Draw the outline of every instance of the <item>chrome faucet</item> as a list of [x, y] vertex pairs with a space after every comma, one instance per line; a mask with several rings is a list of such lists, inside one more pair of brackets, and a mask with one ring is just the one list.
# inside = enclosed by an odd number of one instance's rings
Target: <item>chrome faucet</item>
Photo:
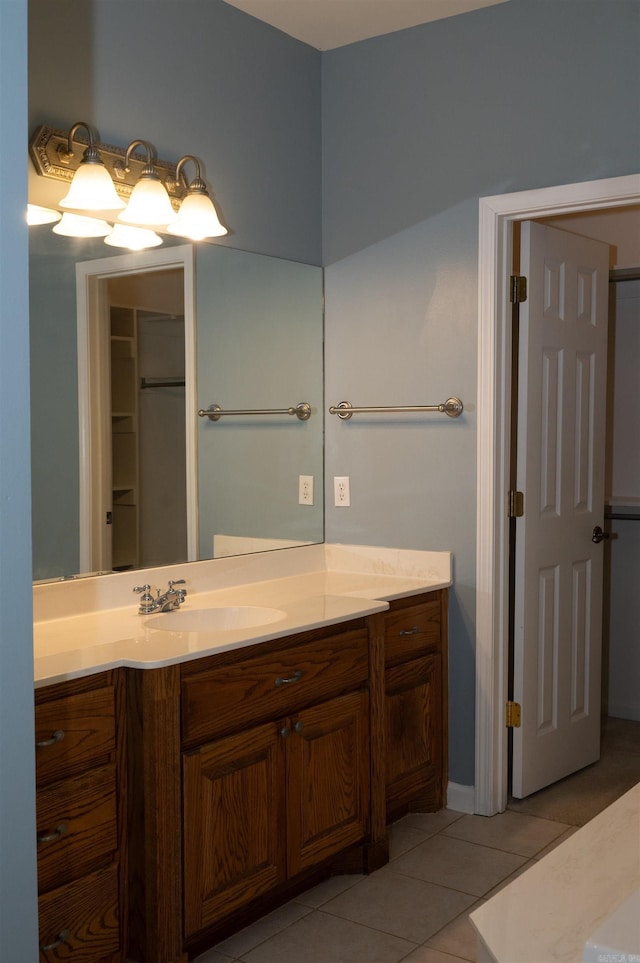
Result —
[[142, 586], [134, 587], [133, 591], [137, 593], [142, 593], [139, 606], [139, 614], [149, 614], [155, 612], [166, 612], [177, 609], [183, 602], [187, 594], [186, 589], [174, 589], [174, 585], [181, 585], [186, 583], [184, 579], [177, 580], [169, 580], [167, 591], [161, 594], [159, 588], [155, 598], [151, 593], [151, 589], [150, 585], [146, 584]]

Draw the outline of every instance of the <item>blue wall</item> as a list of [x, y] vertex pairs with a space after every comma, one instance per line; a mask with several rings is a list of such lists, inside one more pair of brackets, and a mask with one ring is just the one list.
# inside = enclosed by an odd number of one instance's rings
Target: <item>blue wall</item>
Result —
[[26, 136], [27, 44], [27, 0], [0, 1], [0, 120], [6, 135], [0, 143], [0, 170], [12, 172], [0, 193], [0, 430], [0, 580], [11, 598], [0, 609], [0, 832], [0, 959], [22, 963], [37, 959], [37, 897], [36, 874], [32, 611], [30, 542], [29, 439], [28, 250], [24, 214], [27, 189], [24, 145]]
[[188, 152], [199, 157], [231, 234], [227, 242], [233, 247], [317, 264], [321, 264], [321, 220], [320, 53], [218, 0], [55, 0], [29, 0], [29, 132], [42, 123], [65, 129], [80, 119], [97, 126], [102, 141], [124, 147], [136, 137], [151, 140], [161, 158], [174, 162]]
[[[459, 394], [466, 412], [455, 422], [445, 416], [355, 419], [345, 425], [328, 416], [326, 436], [327, 539], [454, 551], [455, 577], [450, 614], [450, 779], [464, 785], [474, 784], [476, 437], [478, 197], [636, 172], [640, 159], [640, 5], [634, 0], [512, 0], [506, 3], [323, 53], [323, 218], [326, 301], [326, 404], [347, 400], [360, 405], [434, 404]], [[332, 509], [331, 476], [351, 476], [351, 509]]]

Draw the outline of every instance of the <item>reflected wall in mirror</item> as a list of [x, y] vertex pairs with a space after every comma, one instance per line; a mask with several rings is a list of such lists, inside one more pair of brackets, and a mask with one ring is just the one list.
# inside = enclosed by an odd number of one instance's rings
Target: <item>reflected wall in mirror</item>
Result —
[[[112, 476], [118, 450], [133, 453], [138, 465], [139, 531], [125, 522], [125, 532], [138, 531], [138, 556], [111, 555], [107, 565], [97, 565], [82, 549], [81, 480], [91, 457], [91, 441], [81, 427], [79, 397], [88, 374], [78, 366], [77, 265], [105, 257], [102, 241], [54, 236], [48, 227], [30, 228], [30, 288], [33, 522], [33, 579], [63, 578], [89, 571], [163, 564], [323, 541], [323, 375], [322, 268], [207, 244], [195, 245], [194, 322], [193, 351], [185, 356], [180, 313], [174, 303], [158, 304], [160, 273], [151, 289], [155, 296], [136, 305], [117, 286], [108, 296], [121, 312], [116, 319], [119, 333], [107, 351], [111, 370], [102, 374], [120, 407], [112, 371], [130, 368], [130, 350], [148, 369], [148, 374], [135, 373], [135, 404], [142, 428], [135, 437], [112, 439], [113, 424], [127, 435], [129, 409], [109, 406], [109, 505], [92, 524], [107, 525], [107, 511], [125, 507], [134, 487], [131, 478]], [[228, 417], [214, 423], [196, 413], [214, 403], [227, 410], [285, 408], [309, 401], [313, 413], [307, 422], [286, 415]], [[151, 381], [177, 377], [184, 356], [186, 384], [192, 383], [193, 393], [178, 386], [141, 388], [141, 376]], [[314, 476], [315, 505], [298, 504], [299, 475]], [[167, 548], [165, 536], [171, 527], [179, 531], [175, 548]], [[151, 462], [167, 450], [168, 462]], [[180, 477], [171, 479], [169, 465]]]

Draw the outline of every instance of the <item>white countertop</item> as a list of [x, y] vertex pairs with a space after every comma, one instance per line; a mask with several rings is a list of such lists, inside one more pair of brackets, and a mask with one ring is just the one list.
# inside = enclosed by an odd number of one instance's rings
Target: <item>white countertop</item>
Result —
[[[423, 552], [371, 547], [321, 545], [266, 553], [262, 555], [215, 560], [140, 572], [104, 576], [34, 586], [34, 663], [36, 687], [120, 666], [153, 668], [193, 659], [384, 611], [390, 600], [450, 586], [451, 582], [451, 555], [447, 552]], [[139, 615], [132, 586], [147, 583], [165, 589], [168, 577], [186, 579], [187, 597], [180, 611], [219, 607], [256, 606], [278, 609], [283, 613], [279, 620], [255, 627], [207, 631], [165, 631], [153, 626], [162, 623], [163, 614]]]
[[598, 959], [609, 962], [640, 959], [638, 919], [640, 914], [640, 784], [638, 784], [469, 916], [480, 936], [479, 959], [483, 963], [579, 963], [586, 959], [585, 947], [595, 934], [630, 898], [636, 901], [634, 916], [636, 931], [631, 938], [636, 945], [609, 948], [614, 952], [599, 954]]

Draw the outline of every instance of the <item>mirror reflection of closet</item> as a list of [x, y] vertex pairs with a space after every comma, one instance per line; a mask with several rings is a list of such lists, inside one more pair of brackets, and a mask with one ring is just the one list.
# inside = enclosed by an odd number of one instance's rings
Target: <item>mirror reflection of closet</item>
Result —
[[110, 538], [104, 547], [112, 556], [104, 559], [104, 568], [119, 571], [154, 566], [187, 559], [185, 429], [185, 391], [184, 279], [182, 269], [172, 269], [111, 278], [107, 283], [110, 322], [111, 394], [111, 493]]

